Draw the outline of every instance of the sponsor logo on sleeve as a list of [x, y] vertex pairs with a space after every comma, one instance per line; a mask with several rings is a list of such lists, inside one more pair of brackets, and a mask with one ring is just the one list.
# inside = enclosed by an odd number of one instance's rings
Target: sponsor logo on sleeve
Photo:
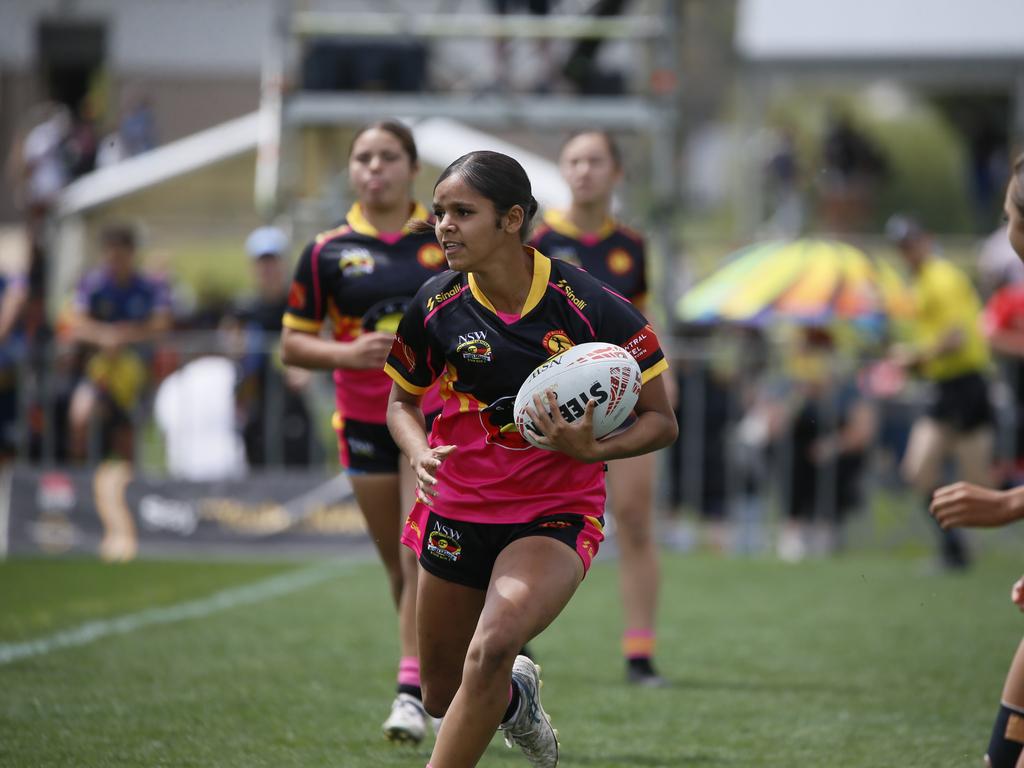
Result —
[[648, 324], [622, 346], [639, 362], [644, 360], [656, 352], [659, 348], [658, 340], [652, 327]]
[[435, 244], [425, 244], [417, 251], [417, 260], [420, 265], [428, 269], [437, 270], [446, 265], [446, 260], [443, 252], [439, 245]]
[[607, 266], [611, 273], [619, 276], [624, 275], [631, 271], [633, 267], [633, 258], [625, 249], [618, 248], [612, 250], [609, 254], [606, 260]]
[[290, 287], [288, 297], [288, 307], [294, 309], [303, 309], [306, 305], [306, 288], [297, 281], [293, 281]]

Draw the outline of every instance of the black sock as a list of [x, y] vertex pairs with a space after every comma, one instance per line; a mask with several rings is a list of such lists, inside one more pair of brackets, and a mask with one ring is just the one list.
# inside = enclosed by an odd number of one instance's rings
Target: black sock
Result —
[[652, 659], [649, 657], [635, 657], [627, 659], [627, 665], [629, 669], [643, 675], [656, 675], [655, 671], [653, 667]]
[[399, 684], [397, 688], [397, 693], [404, 693], [414, 697], [418, 700], [422, 701], [422, 694], [421, 687], [417, 685], [403, 684]]
[[511, 697], [507, 708], [502, 718], [502, 724], [509, 722], [515, 714], [519, 704], [520, 698], [519, 688], [514, 681], [511, 684]]

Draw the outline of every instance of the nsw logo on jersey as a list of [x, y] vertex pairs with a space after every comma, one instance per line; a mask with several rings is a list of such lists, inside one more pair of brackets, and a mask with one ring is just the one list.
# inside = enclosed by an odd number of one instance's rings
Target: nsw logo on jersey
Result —
[[493, 351], [491, 345], [486, 339], [486, 331], [474, 331], [467, 334], [459, 335], [456, 352], [462, 355], [466, 361], [478, 363], [490, 363], [493, 358]]
[[339, 267], [344, 277], [356, 277], [371, 274], [374, 270], [375, 263], [372, 254], [365, 248], [347, 248], [341, 252], [339, 260]]

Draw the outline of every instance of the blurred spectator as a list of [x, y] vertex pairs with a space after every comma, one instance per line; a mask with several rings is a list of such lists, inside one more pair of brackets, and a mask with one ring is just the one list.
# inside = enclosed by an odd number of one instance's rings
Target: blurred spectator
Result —
[[80, 345], [76, 368], [79, 380], [72, 393], [69, 411], [69, 421], [72, 459], [82, 460], [95, 455], [89, 442], [94, 418], [100, 415], [101, 453], [128, 460], [133, 458], [133, 415], [145, 393], [149, 377], [149, 343], [163, 335], [171, 325], [170, 293], [166, 283], [141, 273], [137, 261], [137, 237], [134, 228], [120, 224], [107, 227], [101, 235], [104, 265], [84, 277], [77, 290], [68, 327], [71, 339]]
[[986, 304], [983, 317], [983, 328], [991, 347], [996, 353], [1003, 377], [1010, 391], [1013, 405], [1013, 423], [1011, 457], [1010, 466], [1002, 466], [996, 481], [1000, 485], [1019, 485], [1024, 475], [1024, 283], [1015, 283], [1004, 286], [995, 292]]
[[234, 363], [224, 356], [205, 355], [187, 363], [163, 381], [157, 391], [154, 404], [155, 420], [165, 438], [167, 468], [173, 477], [194, 481], [210, 481], [242, 476], [246, 470], [244, 447], [236, 429], [235, 414], [235, 396], [236, 372]]
[[26, 276], [22, 273], [0, 274], [0, 465], [15, 457], [18, 448], [19, 396], [18, 376], [25, 357], [25, 340], [21, 324], [22, 313], [26, 304], [28, 289]]
[[151, 106], [148, 96], [139, 94], [126, 97], [123, 103], [121, 114], [116, 129], [102, 139], [96, 156], [96, 166], [105, 167], [150, 150], [156, 146], [156, 130]]
[[68, 171], [64, 150], [71, 126], [71, 115], [64, 105], [53, 104], [45, 106], [46, 117], [27, 132], [22, 144], [21, 155], [21, 167], [22, 197], [29, 219], [29, 231], [35, 243], [41, 224], [56, 201], [59, 194], [68, 181]]
[[[900, 366], [918, 373], [931, 387], [925, 412], [913, 424], [901, 469], [905, 480], [922, 495], [926, 507], [933, 491], [943, 483], [941, 473], [947, 457], [956, 458], [957, 478], [987, 486], [991, 481], [991, 464], [994, 438], [993, 413], [988, 390], [989, 351], [979, 325], [981, 305], [973, 285], [962, 271], [933, 252], [931, 237], [913, 218], [894, 215], [886, 225], [887, 236], [895, 243], [912, 273], [913, 317], [909, 328], [911, 339], [892, 348], [892, 357]], [[970, 564], [966, 544], [959, 530], [938, 531], [941, 537], [941, 565], [960, 570]]]
[[793, 387], [786, 402], [785, 422], [777, 435], [783, 451], [788, 451], [788, 479], [785, 497], [786, 520], [778, 542], [778, 554], [785, 561], [798, 561], [808, 553], [831, 553], [842, 547], [842, 526], [848, 514], [859, 506], [865, 457], [875, 433], [877, 417], [871, 404], [862, 394], [851, 376], [844, 374], [831, 333], [826, 328], [806, 327], [801, 329], [798, 345], [789, 362]]
[[[582, 94], [619, 94], [624, 92], [625, 84], [621, 73], [608, 71], [597, 65], [597, 55], [604, 38], [585, 38], [578, 41], [570, 52], [563, 70], [565, 76]], [[590, 15], [598, 18], [619, 15], [625, 10], [630, 0], [597, 0], [589, 11]]]
[[862, 231], [867, 222], [878, 186], [887, 173], [887, 163], [881, 151], [861, 130], [856, 127], [848, 116], [840, 112], [831, 112], [829, 116], [823, 140], [822, 153], [823, 172], [821, 193], [824, 224], [831, 232], [842, 233]]
[[[495, 67], [495, 88], [506, 92], [512, 84], [510, 76], [517, 68], [510, 58], [510, 40], [498, 36], [494, 41]], [[495, 13], [502, 16], [512, 13], [528, 12], [537, 16], [546, 16], [550, 12], [552, 3], [548, 0], [492, 0], [491, 4]], [[539, 92], [547, 92], [554, 89], [555, 68], [553, 64], [550, 39], [539, 37], [536, 41], [537, 55], [541, 62], [542, 72], [541, 77], [535, 89]]]
[[95, 169], [99, 140], [98, 131], [91, 100], [87, 96], [82, 101], [76, 114], [64, 146], [65, 157], [70, 178], [75, 179]]
[[982, 245], [978, 259], [978, 272], [983, 295], [989, 297], [1006, 286], [1024, 282], [1024, 264], [1014, 251], [1009, 242], [1007, 225], [1003, 224], [986, 238]]
[[281, 365], [277, 349], [288, 298], [288, 270], [285, 262], [288, 246], [286, 234], [276, 227], [262, 227], [250, 233], [245, 246], [251, 263], [257, 294], [240, 302], [234, 314], [238, 331], [243, 335], [240, 379], [237, 391], [237, 399], [247, 460], [251, 466], [258, 467], [277, 462], [290, 466], [308, 465], [316, 459], [312, 423], [303, 394], [311, 379], [310, 371]]
[[765, 190], [768, 217], [766, 234], [770, 236], [790, 238], [798, 236], [803, 229], [805, 213], [800, 184], [800, 170], [794, 131], [789, 127], [784, 127], [776, 133], [764, 170]]

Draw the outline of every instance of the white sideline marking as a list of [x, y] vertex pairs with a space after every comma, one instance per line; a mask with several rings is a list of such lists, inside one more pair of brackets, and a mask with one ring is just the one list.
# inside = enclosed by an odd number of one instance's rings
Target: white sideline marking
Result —
[[337, 577], [343, 569], [334, 564], [330, 566], [318, 565], [301, 569], [244, 586], [227, 589], [205, 598], [160, 608], [148, 609], [111, 619], [91, 621], [69, 630], [27, 642], [0, 644], [0, 666], [23, 659], [42, 655], [61, 649], [85, 645], [106, 636], [127, 633], [150, 626], [206, 617], [222, 611], [259, 602], [301, 590]]

